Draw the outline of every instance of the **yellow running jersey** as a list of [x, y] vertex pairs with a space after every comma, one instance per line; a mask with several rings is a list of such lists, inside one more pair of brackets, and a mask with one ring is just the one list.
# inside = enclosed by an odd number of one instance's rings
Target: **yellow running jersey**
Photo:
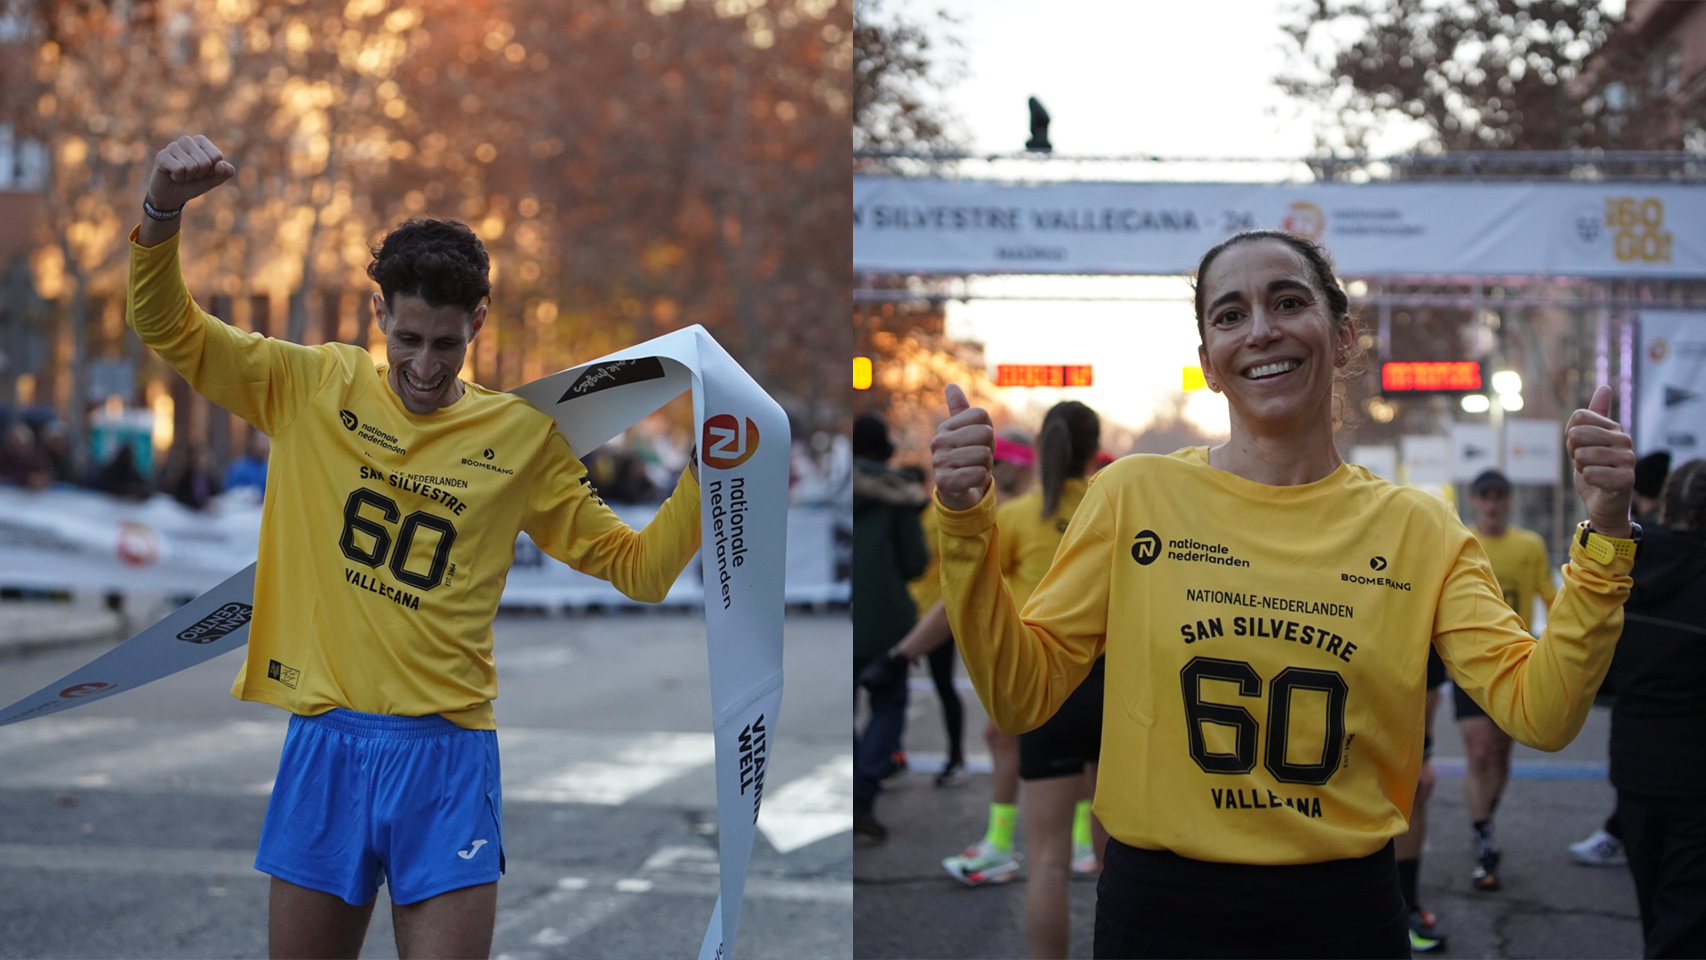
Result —
[[1558, 750], [1578, 733], [1620, 634], [1630, 559], [1600, 565], [1573, 550], [1543, 638], [1532, 638], [1502, 597], [1480, 545], [1442, 499], [1378, 479], [1361, 467], [1343, 464], [1323, 480], [1300, 486], [1267, 486], [1209, 467], [1206, 448], [1188, 448], [1172, 455], [1123, 457], [1093, 478], [1050, 569], [1019, 615], [1000, 573], [993, 498], [965, 511], [948, 511], [939, 501], [944, 601], [969, 674], [989, 715], [1008, 733], [1033, 729], [1049, 718], [1101, 654], [1106, 653], [1104, 735], [1095, 811], [1113, 836], [1134, 847], [1169, 850], [1197, 860], [1259, 864], [1296, 864], [1368, 856], [1405, 830], [1423, 754], [1425, 659], [1432, 642], [1455, 680], [1519, 741]]
[[1515, 610], [1527, 629], [1533, 618], [1534, 600], [1537, 595], [1549, 609], [1556, 593], [1550, 574], [1549, 560], [1544, 542], [1538, 534], [1523, 528], [1508, 526], [1500, 537], [1490, 537], [1471, 527], [1486, 554], [1505, 601]]
[[1056, 513], [1047, 519], [1041, 516], [1043, 493], [1039, 487], [996, 506], [996, 525], [1003, 533], [999, 540], [999, 565], [1013, 595], [1015, 606], [1022, 608], [1049, 569], [1071, 520], [1083, 499], [1088, 486], [1086, 480], [1074, 478], [1064, 480]]
[[177, 236], [147, 249], [132, 234], [128, 318], [138, 335], [209, 399], [252, 423], [272, 439], [249, 642], [232, 694], [309, 716], [339, 707], [370, 713], [413, 716], [440, 714], [465, 728], [494, 729], [491, 701], [498, 693], [491, 628], [520, 532], [525, 530], [543, 551], [582, 572], [601, 577], [635, 600], [660, 601], [700, 544], [699, 489], [689, 474], [643, 532], [629, 529], [592, 493], [583, 467], [551, 418], [520, 398], [467, 383], [461, 400], [424, 417], [407, 411], [367, 352], [346, 343], [308, 347], [242, 332], [196, 307], [180, 275]]
[[908, 583], [908, 590], [913, 599], [920, 619], [941, 599], [939, 583], [940, 550], [938, 526], [935, 511], [931, 509], [922, 510], [919, 517], [930, 559], [925, 571], [918, 577]]

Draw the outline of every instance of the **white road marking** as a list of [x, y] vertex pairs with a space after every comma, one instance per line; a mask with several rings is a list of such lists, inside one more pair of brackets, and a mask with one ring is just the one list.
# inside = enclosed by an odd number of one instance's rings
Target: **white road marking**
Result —
[[513, 786], [505, 784], [505, 797], [520, 800], [617, 805], [697, 768], [714, 762], [714, 736], [709, 733], [650, 732], [641, 734], [600, 736], [605, 747], [600, 758], [580, 760], [554, 772], [533, 776]]
[[824, 838], [852, 830], [852, 754], [841, 754], [830, 759], [805, 776], [786, 783], [765, 799], [759, 814], [758, 827], [776, 850], [784, 854]]
[[61, 754], [57, 761], [25, 769], [15, 765], [0, 773], [0, 785], [12, 787], [48, 787], [68, 784], [82, 788], [131, 787], [142, 789], [172, 789], [174, 773], [193, 767], [217, 767], [223, 760], [270, 756], [275, 764], [285, 733], [284, 724], [254, 721], [231, 721], [212, 729], [198, 728], [196, 732], [184, 733], [187, 724], [173, 724], [168, 735], [159, 730], [145, 731], [134, 742], [106, 752]]
[[62, 744], [115, 731], [132, 731], [138, 727], [137, 721], [131, 718], [74, 717], [49, 717], [0, 727], [0, 755], [36, 747]]

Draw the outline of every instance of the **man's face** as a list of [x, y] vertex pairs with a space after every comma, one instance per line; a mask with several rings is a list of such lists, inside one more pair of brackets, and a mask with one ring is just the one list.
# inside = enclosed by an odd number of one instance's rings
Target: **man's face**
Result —
[[380, 327], [386, 336], [389, 384], [410, 412], [419, 415], [429, 414], [460, 399], [463, 387], [457, 377], [462, 368], [469, 345], [484, 323], [488, 308], [483, 304], [470, 313], [456, 306], [430, 306], [422, 298], [398, 293], [389, 309], [380, 295], [374, 294], [374, 310]]
[[1477, 525], [1484, 531], [1495, 534], [1503, 531], [1507, 524], [1511, 500], [1510, 492], [1495, 488], [1471, 495], [1471, 502], [1475, 511]]

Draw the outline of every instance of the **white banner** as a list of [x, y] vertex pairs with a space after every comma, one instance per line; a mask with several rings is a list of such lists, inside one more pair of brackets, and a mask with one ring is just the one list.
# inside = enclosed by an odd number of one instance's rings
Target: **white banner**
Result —
[[1674, 467], [1694, 457], [1706, 456], [1706, 312], [1666, 311], [1643, 311], [1639, 316], [1640, 356], [1638, 363], [1638, 395], [1634, 437], [1638, 455], [1669, 450]]
[[1504, 421], [1505, 437], [1505, 474], [1515, 484], [1555, 484], [1559, 482], [1563, 451], [1563, 424], [1554, 420], [1525, 418], [1516, 419], [1508, 418]]
[[[691, 388], [700, 459], [702, 549], [718, 804], [720, 896], [701, 946], [701, 960], [726, 957], [737, 930], [739, 911], [782, 691], [782, 640], [790, 432], [785, 413], [700, 326], [695, 325], [523, 386], [514, 391], [552, 416], [574, 449], [591, 450]], [[216, 656], [247, 641], [253, 589], [253, 565], [92, 662], [0, 711], [0, 725], [53, 713], [148, 683]]]
[[1003, 183], [994, 181], [854, 177], [853, 256], [856, 271], [967, 274], [1038, 273], [1184, 274], [1193, 270], [1201, 254], [1221, 239], [1244, 228], [1281, 228], [1325, 244], [1343, 275], [1421, 274], [1627, 276], [1706, 276], [1706, 187], [1623, 183], [1399, 183], [1359, 184]]
[[1453, 452], [1451, 480], [1466, 484], [1482, 472], [1497, 467], [1498, 439], [1494, 426], [1485, 424], [1454, 422], [1448, 425]]
[[1451, 483], [1453, 461], [1451, 440], [1447, 437], [1412, 435], [1400, 437], [1403, 472], [1403, 483], [1409, 485], [1436, 485]]
[[1365, 467], [1375, 476], [1396, 484], [1399, 479], [1398, 463], [1399, 459], [1397, 447], [1389, 445], [1355, 445], [1350, 449], [1349, 462]]

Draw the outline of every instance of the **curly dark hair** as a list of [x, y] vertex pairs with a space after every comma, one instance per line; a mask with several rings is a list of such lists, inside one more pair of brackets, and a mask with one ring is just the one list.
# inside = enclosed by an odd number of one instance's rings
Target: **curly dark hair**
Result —
[[378, 284], [387, 307], [393, 306], [395, 296], [401, 294], [419, 297], [432, 307], [456, 306], [472, 313], [490, 294], [489, 259], [483, 244], [466, 224], [454, 220], [410, 219], [393, 229], [373, 251], [373, 259], [366, 272]]

